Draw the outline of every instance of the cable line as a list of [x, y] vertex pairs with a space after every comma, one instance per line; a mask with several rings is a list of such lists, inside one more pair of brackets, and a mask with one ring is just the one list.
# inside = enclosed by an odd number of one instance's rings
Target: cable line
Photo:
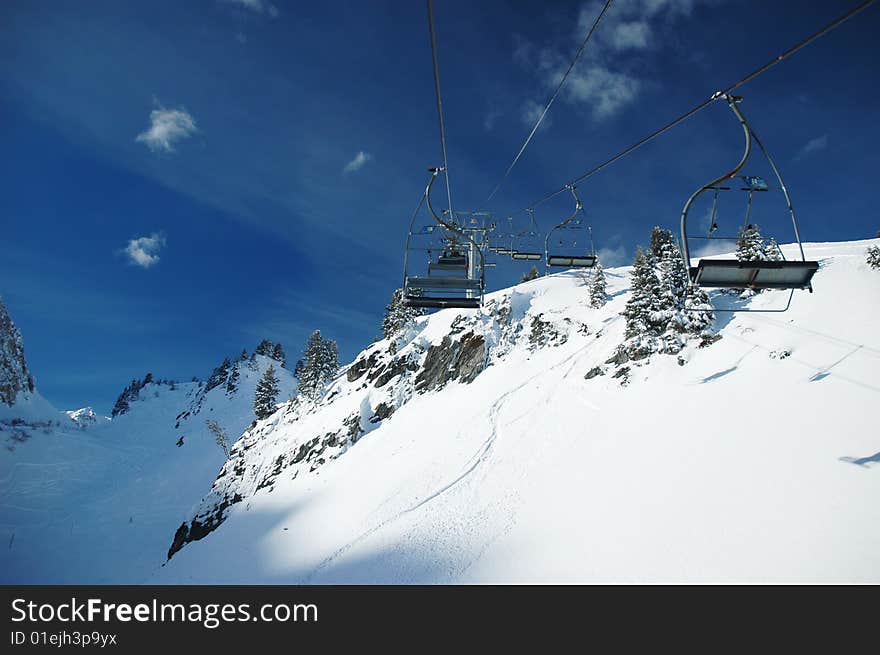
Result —
[[[747, 83], [847, 21], [873, 4], [876, 0], [866, 0], [835, 20], [829, 23], [813, 34], [807, 37], [722, 91], [717, 91], [709, 98], [639, 141], [573, 180], [569, 184], [576, 184], [592, 176], [653, 140], [662, 134], [698, 113], [719, 99], [725, 98], [735, 90]], [[540, 199], [528, 208], [534, 208], [566, 191], [569, 185], [567, 184]]]
[[433, 0], [427, 0], [428, 17], [429, 23], [430, 38], [432, 53], [433, 69], [441, 142], [443, 162], [443, 168], [447, 192], [448, 208], [451, 221], [454, 216], [451, 198], [451, 191], [449, 177], [444, 119], [443, 120], [442, 99], [440, 84], [438, 59], [435, 33], [433, 9]]
[[581, 56], [586, 46], [590, 39], [612, 4], [613, 0], [607, 0], [602, 10], [596, 19], [582, 43], [575, 56], [556, 88], [550, 99], [544, 108], [531, 131], [501, 179], [487, 198], [486, 202], [490, 201], [500, 189], [517, 163], [532, 139], [558, 95], [566, 80]]

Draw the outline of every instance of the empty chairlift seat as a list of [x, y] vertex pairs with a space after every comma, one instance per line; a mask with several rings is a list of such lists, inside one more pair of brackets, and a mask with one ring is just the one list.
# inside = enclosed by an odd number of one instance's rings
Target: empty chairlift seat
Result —
[[544, 254], [539, 252], [531, 252], [515, 251], [511, 253], [512, 259], [517, 260], [535, 261], [540, 260], [544, 258]]
[[597, 257], [594, 255], [572, 256], [568, 255], [548, 255], [547, 265], [551, 267], [584, 268], [590, 268], [596, 265]]
[[692, 282], [700, 287], [742, 289], [810, 289], [811, 279], [820, 266], [817, 261], [746, 261], [715, 259], [701, 259], [696, 267], [691, 267], [690, 274]]

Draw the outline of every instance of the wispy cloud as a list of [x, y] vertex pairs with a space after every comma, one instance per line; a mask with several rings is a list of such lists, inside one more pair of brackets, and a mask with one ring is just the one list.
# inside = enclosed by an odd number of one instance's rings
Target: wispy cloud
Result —
[[153, 151], [169, 153], [174, 152], [174, 144], [180, 140], [188, 138], [198, 131], [194, 118], [184, 109], [167, 109], [160, 107], [150, 112], [150, 127], [136, 137], [136, 142], [142, 142]]
[[159, 232], [147, 236], [131, 239], [123, 250], [128, 259], [131, 264], [147, 269], [159, 262], [160, 258], [158, 254], [161, 249], [165, 247], [166, 241], [164, 234]]
[[[522, 109], [521, 118], [524, 124], [531, 128], [539, 119], [545, 107], [533, 99], [528, 99], [524, 104]], [[542, 122], [540, 129], [546, 129], [553, 123], [547, 115]]]
[[275, 5], [261, 0], [223, 0], [224, 2], [237, 5], [260, 14], [265, 13], [274, 18], [279, 15], [279, 10]]
[[795, 157], [797, 161], [812, 153], [824, 150], [828, 145], [828, 139], [827, 135], [822, 135], [811, 139], [799, 150]]
[[[690, 16], [696, 0], [629, 0], [614, 5], [598, 28], [581, 59], [569, 75], [561, 97], [568, 102], [584, 106], [597, 121], [612, 117], [635, 101], [645, 86], [646, 80], [633, 73], [627, 55], [661, 47], [663, 40], [657, 32], [680, 18]], [[568, 66], [572, 55], [602, 10], [602, 2], [592, 0], [582, 5], [577, 17], [576, 26], [568, 41], [557, 39], [551, 46], [539, 47], [520, 37], [516, 38], [513, 56], [516, 62], [535, 73], [548, 91], [556, 87]]]
[[343, 169], [343, 173], [346, 174], [358, 171], [372, 159], [372, 155], [363, 151], [359, 151], [352, 160], [345, 165]]

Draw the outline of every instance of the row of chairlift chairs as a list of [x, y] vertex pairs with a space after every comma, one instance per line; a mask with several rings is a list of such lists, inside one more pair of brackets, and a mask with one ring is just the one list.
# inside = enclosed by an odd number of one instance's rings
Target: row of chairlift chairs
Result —
[[[499, 233], [498, 226], [488, 213], [457, 213], [453, 217], [448, 212], [436, 213], [431, 201], [431, 189], [442, 168], [433, 168], [423, 198], [432, 219], [431, 224], [416, 226], [418, 211], [413, 215], [407, 239], [405, 258], [404, 303], [408, 307], [427, 308], [479, 308], [485, 288], [485, 269], [496, 265], [486, 259], [486, 252], [508, 256], [517, 261], [544, 261], [549, 268], [592, 268], [598, 259], [592, 241], [592, 227], [585, 224], [582, 204], [573, 185], [569, 187], [576, 204], [573, 214], [551, 229], [541, 243], [533, 212], [529, 210], [530, 225], [520, 232]], [[427, 262], [427, 275], [409, 275], [410, 256], [422, 252]], [[492, 245], [493, 241], [508, 245]]]
[[[737, 96], [722, 96], [741, 125], [745, 139], [745, 150], [739, 162], [734, 168], [697, 189], [685, 203], [680, 220], [681, 250], [691, 285], [703, 288], [746, 290], [776, 289], [791, 291], [784, 309], [762, 311], [785, 311], [790, 304], [794, 291], [800, 289], [812, 290], [811, 280], [819, 266], [817, 261], [806, 261], [794, 208], [789, 193], [773, 160], [744, 117], [738, 106], [742, 99]], [[587, 224], [582, 203], [574, 185], [567, 186], [575, 202], [574, 213], [548, 231], [542, 242], [532, 209], [527, 210], [530, 224], [520, 231], [514, 231], [512, 219], [508, 219], [510, 230], [502, 234], [487, 214], [452, 214], [447, 211], [437, 214], [431, 203], [431, 189], [442, 168], [433, 168], [423, 198], [432, 219], [428, 225], [416, 226], [417, 211], [411, 222], [406, 245], [404, 283], [404, 304], [410, 307], [429, 308], [477, 308], [481, 306], [485, 287], [485, 269], [495, 264], [486, 261], [485, 253], [489, 252], [519, 261], [544, 261], [548, 268], [593, 268], [597, 261], [591, 225]], [[693, 242], [736, 241], [740, 235], [717, 236], [720, 198], [723, 193], [736, 190], [747, 192], [744, 226], [750, 227], [755, 197], [773, 191], [781, 191], [791, 219], [800, 259], [786, 260], [780, 249], [773, 259], [750, 261], [710, 256], [701, 257], [695, 266], [691, 266], [690, 247]], [[696, 201], [707, 192], [711, 194], [712, 201], [708, 232], [704, 235], [689, 234], [687, 221]], [[778, 182], [778, 186], [770, 186], [761, 177], [740, 174], [752, 152], [752, 142], [758, 145]], [[427, 275], [409, 275], [411, 255], [421, 251], [427, 259]]]

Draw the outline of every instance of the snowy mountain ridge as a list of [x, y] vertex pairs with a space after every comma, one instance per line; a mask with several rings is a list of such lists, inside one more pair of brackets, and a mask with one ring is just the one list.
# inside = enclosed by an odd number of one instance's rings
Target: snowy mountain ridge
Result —
[[[880, 390], [875, 373], [880, 351], [876, 328], [880, 312], [865, 299], [880, 297], [880, 276], [866, 267], [864, 242], [807, 244], [807, 257], [821, 260], [815, 294], [798, 293], [788, 314], [717, 313], [714, 336], [692, 337], [676, 355], [626, 356], [622, 310], [628, 296], [629, 268], [607, 270], [611, 300], [601, 309], [590, 308], [582, 275], [572, 272], [545, 277], [488, 295], [483, 310], [439, 312], [423, 319], [403, 339], [376, 341], [345, 368], [316, 405], [295, 400], [244, 433], [190, 520], [180, 526], [168, 552], [172, 558], [155, 579], [162, 582], [369, 582], [705, 580], [880, 580], [880, 514], [870, 499], [880, 491], [880, 477], [870, 467], [880, 461], [880, 445], [868, 422], [868, 410]], [[716, 304], [764, 310], [784, 306], [786, 293], [766, 292], [747, 299], [714, 295]], [[780, 478], [777, 462], [795, 462], [798, 467]], [[804, 542], [821, 554], [813, 559], [800, 548]], [[242, 563], [233, 570], [223, 564], [231, 559]]]

